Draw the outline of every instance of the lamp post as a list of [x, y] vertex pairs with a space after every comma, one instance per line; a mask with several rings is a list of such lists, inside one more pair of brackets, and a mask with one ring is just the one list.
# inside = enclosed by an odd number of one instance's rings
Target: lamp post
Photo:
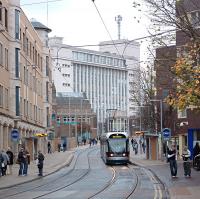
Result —
[[81, 98], [81, 140], [82, 138], [82, 130], [83, 126], [82, 128], [82, 124], [83, 110], [83, 101], [89, 101], [86, 99]]
[[163, 146], [163, 139], [162, 135], [163, 127], [163, 107], [162, 100], [160, 99], [152, 99], [149, 101], [155, 102], [159, 102], [160, 104], [160, 126], [161, 140], [161, 151], [162, 155], [161, 153], [161, 159], [163, 160], [164, 149]]

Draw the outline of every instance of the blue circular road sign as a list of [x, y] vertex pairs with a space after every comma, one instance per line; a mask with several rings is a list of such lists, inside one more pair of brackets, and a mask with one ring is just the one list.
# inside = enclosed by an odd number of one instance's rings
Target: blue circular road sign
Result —
[[166, 128], [164, 129], [163, 129], [162, 133], [163, 139], [167, 141], [168, 140], [171, 138], [171, 129], [167, 128]]
[[13, 129], [11, 132], [11, 137], [12, 141], [18, 141], [19, 139], [19, 133], [18, 129]]

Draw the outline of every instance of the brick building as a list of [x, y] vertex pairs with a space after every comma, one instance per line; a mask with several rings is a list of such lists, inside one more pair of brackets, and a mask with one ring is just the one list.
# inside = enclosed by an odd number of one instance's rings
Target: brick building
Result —
[[[184, 45], [199, 34], [199, 21], [196, 20], [200, 18], [200, 6], [197, 0], [188, 1], [190, 0], [181, 1], [181, 4], [177, 5], [182, 7], [177, 7], [177, 16], [182, 18], [183, 14], [183, 10], [185, 10], [190, 23], [187, 24], [187, 27], [184, 31], [179, 29], [176, 33], [176, 46], [164, 47], [156, 49], [156, 60], [155, 64], [156, 76], [156, 86], [157, 94], [156, 98], [163, 101], [170, 92], [174, 92], [176, 87], [176, 79], [171, 71], [171, 66], [175, 65], [176, 58], [180, 57], [180, 52], [184, 52]], [[194, 142], [200, 141], [200, 113], [194, 108], [187, 108], [181, 111], [179, 110], [175, 110], [170, 107], [165, 103], [163, 103], [163, 128], [170, 128], [172, 131], [172, 141], [174, 141], [179, 145], [180, 153], [181, 155], [182, 150], [185, 145], [189, 145], [191, 152], [193, 147]], [[191, 28], [190, 33], [187, 29]]]
[[83, 139], [96, 138], [97, 136], [97, 126], [96, 115], [91, 108], [91, 105], [89, 101], [83, 95], [76, 93], [57, 93], [57, 96], [55, 97], [56, 101], [54, 101], [53, 107], [52, 122], [54, 127], [55, 135], [57, 142], [55, 142], [56, 146], [59, 142], [61, 142], [61, 146], [65, 141], [67, 145], [67, 148], [71, 148], [76, 146], [77, 144], [77, 140], [80, 144], [81, 143]]

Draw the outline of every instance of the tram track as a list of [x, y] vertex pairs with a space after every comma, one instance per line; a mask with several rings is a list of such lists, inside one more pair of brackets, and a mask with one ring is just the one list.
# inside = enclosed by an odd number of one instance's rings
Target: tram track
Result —
[[[105, 191], [109, 191], [109, 188], [113, 186], [114, 186], [114, 185], [118, 179], [119, 175], [119, 171], [117, 171], [115, 166], [111, 166], [110, 168], [112, 169], [112, 173], [113, 173], [111, 180], [102, 188], [100, 190], [89, 197], [88, 198], [88, 199], [92, 199], [99, 196], [99, 195], [104, 193]], [[130, 199], [131, 195], [132, 196], [136, 189], [138, 185], [138, 176], [135, 172], [134, 174], [136, 178], [135, 177], [135, 182], [132, 189], [131, 190], [126, 197], [125, 195], [124, 198], [125, 199]], [[126, 167], [130, 170], [131, 168], [128, 166]]]
[[92, 152], [96, 151], [98, 149], [94, 149], [94, 150], [89, 151], [87, 155], [88, 164], [88, 168], [85, 173], [78, 178], [72, 182], [67, 184], [68, 185], [62, 186], [47, 193], [42, 194], [38, 196], [31, 198], [33, 199], [37, 199], [51, 194], [62, 190], [72, 185], [85, 178], [89, 173], [91, 169], [90, 165], [89, 156]]
[[[0, 199], [9, 198], [9, 197], [13, 198], [13, 197], [30, 191], [37, 190], [35, 189], [40, 188], [51, 184], [56, 182], [57, 181], [67, 177], [69, 175], [74, 171], [77, 164], [77, 162], [79, 158], [82, 154], [88, 150], [88, 149], [79, 153], [77, 156], [73, 166], [72, 169], [71, 169], [63, 175], [59, 175], [59, 176], [52, 180], [47, 182], [48, 183], [38, 185], [22, 191], [19, 191], [15, 193], [11, 194], [3, 195], [3, 197], [0, 196], [0, 198]], [[61, 190], [74, 184], [83, 178], [87, 175], [88, 175], [89, 171], [90, 171], [89, 154], [99, 149], [96, 149], [98, 148], [92, 150], [87, 153], [87, 158], [89, 167], [83, 175], [82, 175], [78, 178], [72, 182], [67, 184], [68, 185], [63, 186], [51, 191], [51, 192], [46, 193], [32, 198], [33, 199], [39, 198]], [[1, 195], [2, 191], [4, 191], [7, 189], [4, 189], [0, 191], [0, 195]], [[39, 178], [34, 181], [35, 182], [36, 180], [40, 180], [42, 178]], [[31, 181], [30, 183], [32, 183]], [[21, 186], [20, 184], [19, 186]]]

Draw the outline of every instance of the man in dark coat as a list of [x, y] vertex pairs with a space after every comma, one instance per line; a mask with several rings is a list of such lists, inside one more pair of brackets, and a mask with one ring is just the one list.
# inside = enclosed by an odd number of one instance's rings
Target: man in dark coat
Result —
[[20, 166], [19, 170], [19, 174], [17, 175], [21, 176], [25, 176], [26, 170], [25, 166], [26, 168], [26, 160], [27, 162], [26, 154], [23, 148], [21, 148], [18, 154], [18, 162]]
[[173, 178], [177, 176], [177, 167], [176, 152], [175, 145], [171, 145], [171, 146], [168, 151], [168, 157], [167, 155], [170, 165], [171, 174], [172, 178]]
[[41, 151], [38, 151], [38, 159], [37, 157], [38, 161], [38, 168], [39, 172], [38, 176], [43, 176], [43, 168], [44, 156]]

